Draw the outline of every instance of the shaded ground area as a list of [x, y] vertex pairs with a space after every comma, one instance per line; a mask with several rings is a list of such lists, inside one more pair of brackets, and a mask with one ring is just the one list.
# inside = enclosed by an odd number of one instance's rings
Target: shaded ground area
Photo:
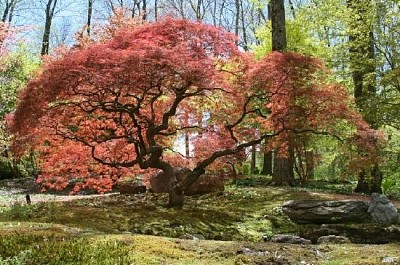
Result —
[[[40, 187], [37, 186], [32, 178], [27, 178], [25, 179], [20, 179], [0, 180], [0, 205], [7, 205], [12, 202], [18, 201], [23, 202], [25, 201], [25, 195], [29, 192], [33, 203], [41, 202], [54, 201], [62, 202], [82, 199], [86, 199], [100, 197], [115, 195], [120, 194], [117, 190], [106, 194], [88, 194], [68, 195], [68, 192], [48, 193], [44, 193], [40, 192]], [[292, 190], [299, 192], [300, 197], [304, 196], [311, 199], [338, 200], [355, 200], [370, 201], [370, 196], [356, 193], [350, 193], [352, 186], [348, 183], [334, 186], [328, 183], [328, 184], [318, 186], [322, 188], [332, 189], [337, 189], [337, 191], [343, 191], [347, 193], [343, 193], [322, 191], [308, 188], [303, 189], [299, 188], [295, 188]], [[392, 198], [391, 201], [397, 208], [400, 208], [400, 199], [396, 199]], [[262, 183], [256, 182], [250, 186], [263, 186]]]

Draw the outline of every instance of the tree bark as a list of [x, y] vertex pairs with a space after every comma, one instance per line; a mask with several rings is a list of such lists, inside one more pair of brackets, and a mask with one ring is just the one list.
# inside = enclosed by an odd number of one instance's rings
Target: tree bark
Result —
[[165, 178], [167, 178], [168, 182], [168, 191], [169, 199], [167, 207], [174, 208], [180, 208], [183, 206], [184, 202], [184, 196], [183, 189], [179, 189], [177, 186], [178, 182], [177, 183], [176, 172], [173, 168], [169, 163], [162, 161], [158, 161], [154, 167], [157, 168], [161, 169], [164, 173]]
[[293, 166], [293, 152], [289, 152], [289, 153], [288, 157], [279, 157], [274, 160], [274, 164], [273, 175], [271, 182], [272, 186], [284, 186], [288, 185], [293, 187], [295, 184]]
[[358, 180], [357, 184], [354, 190], [354, 192], [367, 194], [378, 193], [382, 193], [382, 179], [383, 181], [381, 170], [380, 172], [379, 166], [376, 165], [373, 169], [369, 171], [370, 177], [371, 178], [367, 178], [367, 174], [364, 170], [359, 173]]
[[142, 20], [145, 21], [147, 20], [147, 0], [143, 0], [142, 7]]
[[[284, 0], [271, 0], [270, 12], [272, 31], [272, 50], [274, 51], [285, 52], [287, 48], [286, 31], [285, 11]], [[287, 185], [294, 186], [294, 179], [293, 162], [294, 164], [293, 153], [294, 153], [293, 148], [290, 142], [290, 136], [292, 135], [288, 134], [288, 148], [287, 152], [288, 157], [280, 157], [279, 154], [281, 150], [277, 149], [276, 152], [274, 164], [273, 177], [271, 182], [275, 185], [279, 186], [282, 185]]]
[[275, 51], [279, 51], [283, 52], [286, 51], [287, 47], [286, 33], [285, 14], [284, 0], [271, 0], [271, 14], [272, 36], [272, 50]]
[[245, 24], [244, 10], [243, 5], [243, 0], [241, 0], [240, 3], [241, 17], [242, 31], [243, 49], [246, 51], [248, 51], [249, 48], [248, 47], [247, 33], [246, 28], [247, 28]]
[[315, 164], [315, 155], [313, 150], [307, 151], [306, 149], [305, 153], [306, 163], [306, 173], [307, 179], [314, 179], [314, 174]]
[[272, 151], [268, 150], [267, 147], [267, 140], [265, 140], [264, 147], [263, 164], [262, 172], [260, 172], [264, 175], [272, 175], [273, 172], [272, 171], [273, 167], [272, 169], [273, 154]]
[[257, 174], [258, 172], [257, 173], [256, 162], [256, 145], [253, 145], [251, 148], [251, 166], [250, 168], [251, 174]]
[[45, 26], [42, 41], [41, 55], [47, 55], [49, 52], [49, 48], [50, 36], [52, 21], [55, 13], [55, 9], [58, 0], [48, 0], [45, 12], [46, 12], [45, 19]]
[[235, 18], [235, 35], [238, 36], [239, 36], [239, 30], [240, 14], [240, 0], [235, 0], [235, 11], [236, 9]]
[[202, 4], [202, 0], [197, 0], [196, 11], [196, 18], [197, 20], [201, 20], [202, 16], [201, 9]]
[[[360, 109], [365, 121], [370, 124], [373, 129], [378, 129], [377, 118], [377, 108], [375, 99], [377, 95], [376, 81], [373, 77], [375, 72], [375, 56], [374, 41], [372, 29], [369, 25], [368, 20], [370, 19], [369, 14], [372, 9], [371, 5], [368, 1], [354, 0], [347, 0], [347, 6], [354, 15], [354, 20], [350, 22], [349, 46], [350, 65], [354, 87], [354, 95], [357, 105]], [[381, 193], [382, 174], [377, 163], [372, 169], [367, 172], [363, 171], [359, 173], [357, 185], [354, 192], [359, 192], [369, 194], [373, 192], [377, 192]], [[369, 179], [366, 175], [370, 175]]]
[[155, 21], [158, 21], [158, 0], [154, 0], [154, 11]]
[[3, 23], [6, 22], [11, 23], [14, 13], [15, 8], [18, 2], [19, 4], [20, 0], [8, 0], [4, 2], [6, 3], [5, 4], [2, 17], [2, 21]]
[[88, 0], [88, 6], [87, 23], [87, 32], [88, 36], [90, 36], [91, 26], [92, 17], [93, 11], [93, 4], [94, 0]]

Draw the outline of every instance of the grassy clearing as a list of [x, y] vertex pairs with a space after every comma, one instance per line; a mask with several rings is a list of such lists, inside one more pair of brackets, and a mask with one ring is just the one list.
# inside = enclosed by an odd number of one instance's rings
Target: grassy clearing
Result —
[[178, 238], [187, 234], [200, 234], [207, 239], [218, 240], [260, 241], [263, 235], [271, 235], [277, 233], [296, 233], [297, 229], [281, 212], [280, 207], [283, 201], [295, 198], [310, 198], [309, 193], [302, 191], [290, 191], [286, 189], [255, 187], [232, 188], [231, 186], [222, 194], [212, 194], [191, 198], [187, 198], [187, 202], [183, 209], [165, 209], [166, 195], [152, 194], [129, 196], [116, 195], [98, 198], [65, 202], [56, 202], [40, 203], [29, 206], [17, 203], [0, 215], [0, 220], [6, 221], [11, 220], [49, 222], [87, 229], [103, 233], [115, 233], [128, 232], [142, 234], [172, 237]]
[[[284, 201], [292, 199], [333, 199], [334, 194], [317, 194], [301, 189], [272, 188], [258, 185], [231, 186], [223, 193], [187, 198], [187, 202], [183, 209], [165, 209], [166, 195], [146, 193], [142, 195], [126, 196], [116, 195], [64, 202], [52, 201], [25, 206], [22, 202], [14, 202], [9, 206], [0, 208], [0, 264], [186, 264], [334, 264], [379, 264], [383, 261], [393, 264], [400, 263], [400, 245], [392, 244], [376, 246], [358, 245], [317, 245], [305, 246], [262, 243], [262, 236], [283, 233], [297, 233], [297, 226], [289, 221], [282, 213], [280, 207]], [[190, 240], [178, 239], [188, 234], [203, 236], [206, 240]]]

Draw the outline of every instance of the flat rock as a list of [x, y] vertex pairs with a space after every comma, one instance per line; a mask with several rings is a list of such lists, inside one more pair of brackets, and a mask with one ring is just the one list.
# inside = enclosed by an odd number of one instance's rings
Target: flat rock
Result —
[[370, 222], [371, 219], [368, 210], [369, 206], [367, 202], [361, 201], [344, 200], [342, 201], [314, 201], [292, 200], [284, 203], [282, 207], [284, 213], [294, 222], [298, 224], [324, 224], [337, 223], [354, 222], [358, 223], [363, 222]]
[[311, 241], [298, 236], [290, 235], [285, 235], [279, 234], [272, 237], [271, 242], [280, 243], [299, 244], [303, 244], [303, 245], [307, 244], [311, 244]]
[[346, 237], [342, 236], [331, 235], [327, 235], [329, 236], [323, 236], [319, 238], [318, 237], [317, 244], [343, 244], [352, 242]]

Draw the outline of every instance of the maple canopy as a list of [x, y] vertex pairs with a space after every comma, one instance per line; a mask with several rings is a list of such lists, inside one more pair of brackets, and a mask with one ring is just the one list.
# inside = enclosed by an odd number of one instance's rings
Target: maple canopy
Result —
[[[100, 193], [109, 190], [116, 179], [123, 176], [153, 169], [163, 170], [170, 181], [170, 203], [175, 204], [172, 193], [180, 195], [214, 162], [230, 155], [238, 154], [251, 145], [259, 143], [266, 138], [273, 138], [272, 144], [284, 145], [290, 132], [305, 134], [312, 133], [333, 135], [345, 138], [351, 136], [337, 129], [337, 124], [344, 121], [355, 128], [363, 145], [376, 139], [375, 135], [357, 113], [349, 107], [350, 100], [344, 88], [329, 81], [329, 74], [321, 62], [313, 58], [291, 53], [272, 53], [257, 62], [251, 54], [240, 52], [235, 44], [236, 38], [223, 30], [197, 22], [169, 18], [159, 22], [120, 29], [112, 39], [68, 52], [63, 58], [49, 63], [35, 80], [31, 81], [20, 96], [20, 101], [14, 117], [13, 128], [18, 140], [16, 146], [23, 148], [27, 142], [40, 150], [42, 171], [39, 181], [51, 188], [64, 188], [72, 177], [79, 180], [74, 191], [87, 187], [96, 188]], [[190, 158], [184, 158], [178, 153], [177, 138], [189, 133], [193, 153]], [[179, 166], [190, 167], [192, 171], [182, 182], [177, 183], [172, 169]]]

